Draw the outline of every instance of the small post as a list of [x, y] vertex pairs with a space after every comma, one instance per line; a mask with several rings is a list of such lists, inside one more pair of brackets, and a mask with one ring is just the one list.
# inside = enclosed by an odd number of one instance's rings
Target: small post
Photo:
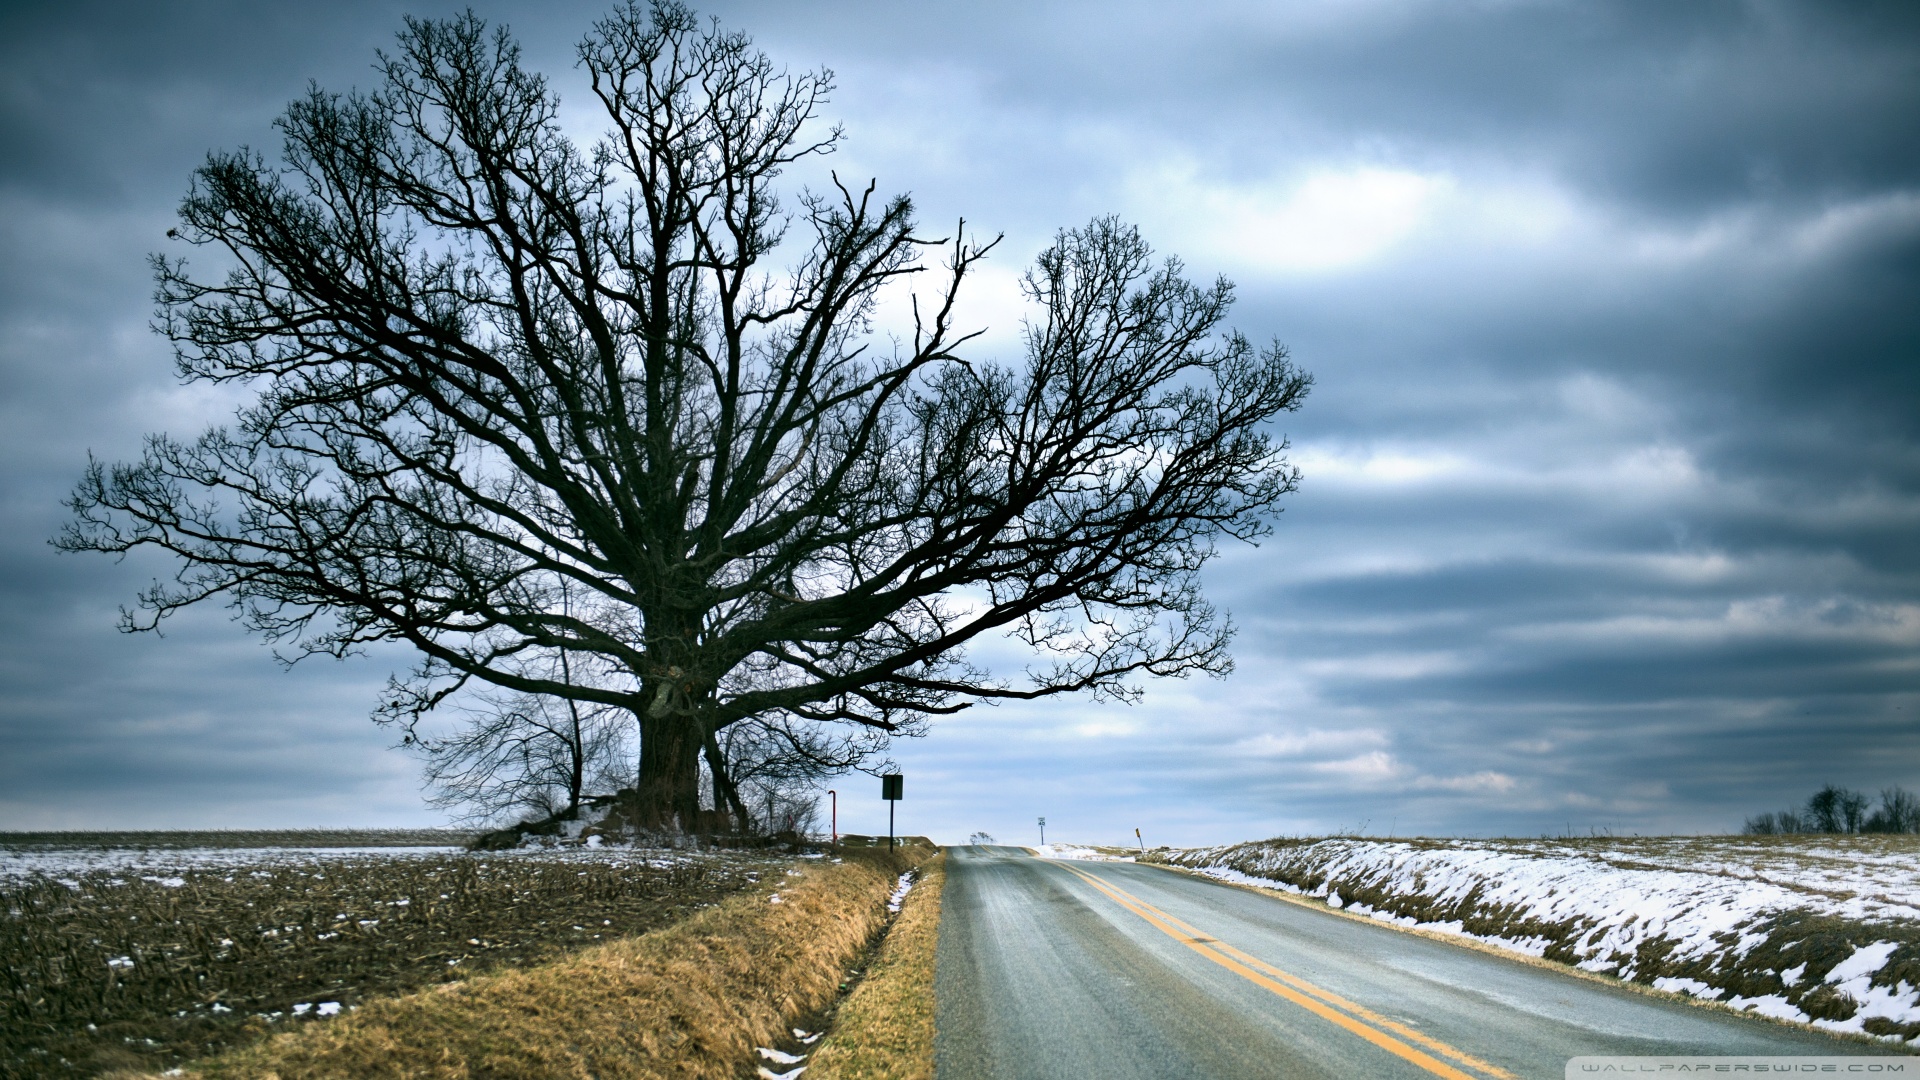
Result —
[[1136, 828], [1136, 838], [1139, 844], [1141, 852], [1144, 856], [1144, 842], [1139, 828]]
[[838, 845], [837, 838], [837, 791], [829, 789], [828, 793], [830, 797], [831, 846], [837, 849]]
[[895, 848], [895, 805], [903, 796], [903, 774], [888, 774], [882, 776], [883, 786], [883, 799], [889, 802], [889, 852]]
[[1046, 818], [1043, 816], [1038, 818], [1038, 824], [1040, 832], [1040, 841], [1042, 846], [1046, 845], [1045, 834]]

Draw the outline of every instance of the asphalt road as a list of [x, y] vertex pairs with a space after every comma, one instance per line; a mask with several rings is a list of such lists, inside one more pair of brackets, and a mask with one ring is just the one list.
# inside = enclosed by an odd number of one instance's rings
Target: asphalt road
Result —
[[936, 1075], [942, 1080], [1012, 1080], [1016, 1078], [1386, 1078], [1478, 1080], [1563, 1077], [1569, 1057], [1598, 1054], [1835, 1055], [1883, 1052], [1876, 1047], [1646, 995], [1156, 867], [1128, 863], [1043, 861], [1018, 847], [950, 848], [936, 966]]

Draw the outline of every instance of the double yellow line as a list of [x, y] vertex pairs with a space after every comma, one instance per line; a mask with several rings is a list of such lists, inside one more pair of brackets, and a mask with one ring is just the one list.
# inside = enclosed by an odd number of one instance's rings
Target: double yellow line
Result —
[[1514, 1074], [1279, 969], [1210, 936], [1125, 891], [1075, 866], [1056, 863], [1167, 935], [1211, 961], [1387, 1051], [1445, 1080], [1516, 1080]]

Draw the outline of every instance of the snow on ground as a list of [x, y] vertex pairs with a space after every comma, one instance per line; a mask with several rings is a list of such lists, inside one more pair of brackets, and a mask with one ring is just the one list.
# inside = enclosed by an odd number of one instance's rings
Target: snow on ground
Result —
[[1112, 861], [1136, 861], [1133, 855], [1119, 855], [1098, 849], [1065, 844], [1042, 844], [1033, 849], [1042, 858], [1069, 860]]
[[1920, 842], [1907, 838], [1798, 837], [1491, 841], [1284, 840], [1160, 853], [1158, 857], [1221, 879], [1283, 889], [1383, 922], [1452, 934], [1779, 1018], [1896, 1039], [1920, 1038]]
[[901, 910], [906, 896], [914, 885], [916, 876], [914, 870], [910, 870], [901, 874], [898, 879], [895, 887], [889, 897], [887, 907], [890, 912], [897, 913]]
[[200, 848], [0, 846], [0, 887], [17, 884], [35, 876], [71, 880], [88, 873], [107, 872], [177, 887], [185, 882], [177, 875], [188, 870], [256, 870], [268, 867], [305, 867], [346, 862], [369, 862], [438, 856], [499, 861], [508, 859], [594, 862], [625, 866], [669, 867], [696, 858], [691, 852], [651, 848], [633, 848], [610, 845], [561, 845], [472, 853], [455, 846], [209, 847]]

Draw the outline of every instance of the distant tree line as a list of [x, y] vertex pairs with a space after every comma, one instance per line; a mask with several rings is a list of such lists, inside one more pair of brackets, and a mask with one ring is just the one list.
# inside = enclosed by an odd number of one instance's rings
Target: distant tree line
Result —
[[1920, 833], [1920, 798], [1898, 786], [1881, 789], [1879, 807], [1870, 809], [1871, 801], [1865, 793], [1829, 784], [1810, 797], [1803, 808], [1763, 813], [1747, 819], [1743, 831], [1747, 835], [1834, 834], [1857, 834], [1864, 833], [1903, 834]]

